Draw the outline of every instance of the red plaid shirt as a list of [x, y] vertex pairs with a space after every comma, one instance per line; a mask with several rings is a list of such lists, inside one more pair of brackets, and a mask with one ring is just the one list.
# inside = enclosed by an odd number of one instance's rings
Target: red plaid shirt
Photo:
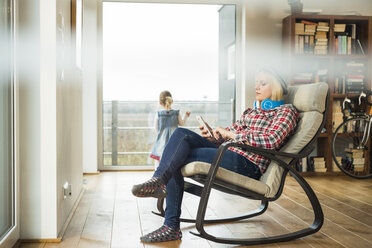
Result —
[[[299, 118], [299, 114], [293, 105], [288, 104], [269, 110], [255, 109], [249, 108], [244, 112], [240, 119], [231, 126], [226, 128], [226, 129], [235, 133], [235, 140], [227, 140], [240, 143], [244, 143], [256, 147], [261, 147], [267, 149], [277, 150], [285, 144], [288, 138], [293, 132], [296, 127]], [[265, 172], [270, 162], [270, 160], [261, 156], [244, 150], [239, 148], [230, 147], [229, 149], [244, 156], [258, 166], [262, 174]]]

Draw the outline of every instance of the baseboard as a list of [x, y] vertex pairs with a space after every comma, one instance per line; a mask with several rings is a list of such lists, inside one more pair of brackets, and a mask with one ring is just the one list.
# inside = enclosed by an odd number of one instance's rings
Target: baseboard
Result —
[[24, 243], [60, 243], [62, 242], [62, 238], [57, 238], [53, 239], [21, 239], [16, 243], [20, 242], [19, 243], [18, 245]]
[[100, 171], [96, 172], [88, 173], [83, 173], [83, 175], [99, 175], [100, 173]]
[[12, 247], [13, 248], [18, 248], [20, 246], [21, 242], [19, 239]]
[[154, 172], [154, 169], [140, 169], [136, 170], [132, 169], [109, 169], [105, 170], [100, 170], [100, 172], [143, 172], [150, 171]]
[[68, 217], [65, 222], [63, 227], [59, 234], [57, 239], [63, 240], [62, 239], [72, 218], [75, 213], [78, 206], [85, 192], [85, 187], [83, 186], [79, 195], [75, 203], [72, 208]]
[[53, 239], [20, 239], [16, 242], [12, 248], [17, 248], [23, 243], [61, 243], [64, 235], [71, 220], [76, 211], [77, 208], [85, 192], [85, 188], [83, 186], [82, 189], [70, 213], [67, 219], [66, 220], [64, 225], [62, 229], [57, 238]]

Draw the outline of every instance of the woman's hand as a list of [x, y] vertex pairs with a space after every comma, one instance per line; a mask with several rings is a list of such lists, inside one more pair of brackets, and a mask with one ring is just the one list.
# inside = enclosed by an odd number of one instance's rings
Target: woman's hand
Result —
[[199, 126], [199, 128], [201, 131], [201, 136], [212, 142], [216, 141], [216, 139], [209, 134], [208, 130], [203, 127], [204, 126]]
[[212, 133], [213, 137], [211, 137], [208, 131], [209, 130], [204, 129], [204, 127], [203, 126], [199, 126], [199, 128], [201, 131], [201, 136], [207, 139], [212, 142], [217, 140], [226, 139], [235, 139], [235, 133], [232, 132], [225, 129], [221, 127], [218, 127], [212, 131]]
[[227, 130], [219, 126], [218, 128], [217, 126], [217, 128], [213, 130], [213, 135], [217, 140], [221, 138], [222, 137], [224, 139], [230, 139], [234, 140], [235, 138], [235, 133]]

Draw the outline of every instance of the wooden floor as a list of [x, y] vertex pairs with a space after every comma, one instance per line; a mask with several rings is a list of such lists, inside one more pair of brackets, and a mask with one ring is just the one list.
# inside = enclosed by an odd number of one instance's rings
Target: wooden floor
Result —
[[[206, 247], [234, 247], [207, 241], [192, 235], [188, 231], [196, 231], [193, 224], [181, 224], [183, 235], [183, 240], [157, 244], [143, 244], [139, 241], [139, 237], [161, 226], [163, 219], [150, 213], [156, 208], [156, 200], [152, 198], [136, 198], [132, 196], [130, 190], [132, 185], [148, 179], [153, 174], [149, 172], [105, 172], [98, 175], [84, 176], [88, 182], [85, 193], [66, 231], [62, 242], [58, 244], [46, 243], [22, 243], [20, 247], [59, 248], [66, 248], [85, 247], [89, 248], [102, 247]], [[325, 217], [325, 221], [321, 230], [315, 234], [298, 240], [270, 245], [272, 247], [372, 247], [372, 180], [357, 180], [342, 176], [321, 176], [306, 178], [316, 193], [322, 205]], [[226, 237], [251, 237], [276, 235], [306, 227], [312, 222], [313, 218], [311, 208], [303, 192], [292, 177], [288, 177], [282, 198], [269, 204], [269, 208], [264, 215], [236, 224], [212, 225], [205, 228], [216, 236], [222, 235]], [[207, 215], [211, 217], [221, 217], [228, 212], [235, 214], [243, 213], [256, 208], [258, 204], [253, 201], [216, 192], [212, 193]], [[194, 217], [197, 209], [198, 198], [185, 193], [182, 216], [187, 217]], [[252, 247], [268, 247], [265, 245]]]

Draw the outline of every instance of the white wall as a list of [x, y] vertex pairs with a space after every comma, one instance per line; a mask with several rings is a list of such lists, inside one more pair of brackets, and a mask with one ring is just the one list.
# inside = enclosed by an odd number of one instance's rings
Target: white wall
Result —
[[97, 55], [97, 10], [99, 1], [95, 0], [83, 0], [83, 7], [84, 11], [83, 18], [84, 18], [83, 25], [83, 41], [82, 50], [83, 54], [82, 59], [83, 81], [83, 97], [82, 95], [83, 103], [83, 171], [86, 173], [95, 173], [98, 169], [98, 163], [97, 158], [98, 154], [97, 131], [97, 73]]
[[[20, 239], [56, 239], [67, 219], [82, 189], [82, 131], [81, 82], [78, 71], [72, 66], [71, 44], [71, 4], [70, 0], [30, 0], [26, 1], [18, 1], [17, 52], [17, 65], [19, 89], [19, 128], [20, 186]], [[72, 183], [72, 196], [64, 199], [62, 185], [66, 182]], [[62, 68], [64, 72], [64, 77], [60, 76]]]
[[56, 220], [56, 162], [56, 79], [56, 58], [55, 53], [56, 45], [55, 36], [56, 30], [55, 19], [55, 1], [45, 0], [31, 0], [19, 2], [18, 25], [19, 38], [17, 42], [18, 56], [19, 100], [19, 121], [20, 161], [21, 181], [20, 185], [21, 209], [20, 217], [21, 221], [21, 238], [53, 238], [57, 237]]
[[[56, 77], [57, 85], [56, 89], [57, 127], [57, 180], [56, 184], [57, 210], [57, 229], [59, 234], [63, 227], [82, 189], [83, 174], [82, 169], [82, 90], [81, 70], [76, 65], [74, 50], [75, 46], [74, 37], [71, 26], [71, 0], [56, 0], [57, 25], [56, 42], [57, 50], [56, 54], [57, 66], [57, 73]], [[62, 186], [66, 182], [71, 184], [72, 193], [71, 197], [64, 198]], [[64, 21], [64, 25], [61, 24], [61, 17]], [[63, 77], [61, 75], [63, 70]]]

